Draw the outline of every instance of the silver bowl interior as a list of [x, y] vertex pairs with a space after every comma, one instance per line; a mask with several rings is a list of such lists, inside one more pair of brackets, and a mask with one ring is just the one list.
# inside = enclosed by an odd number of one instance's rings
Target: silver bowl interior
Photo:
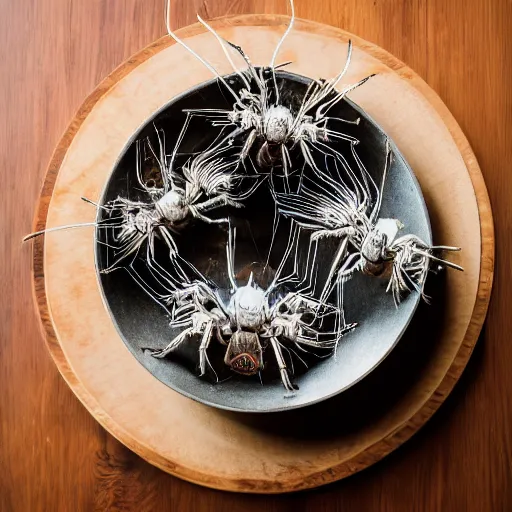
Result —
[[[173, 389], [193, 399], [218, 408], [242, 412], [275, 412], [298, 408], [328, 399], [352, 387], [376, 368], [394, 348], [410, 323], [420, 300], [418, 293], [411, 293], [397, 309], [391, 296], [385, 290], [388, 281], [358, 274], [345, 287], [345, 306], [347, 322], [359, 322], [358, 328], [344, 337], [335, 355], [321, 360], [315, 357], [307, 360], [309, 370], [294, 357], [295, 381], [300, 389], [292, 396], [285, 392], [275, 367], [270, 363], [260, 378], [238, 376], [222, 364], [223, 348], [214, 342], [208, 354], [220, 380], [210, 373], [205, 379], [197, 377], [198, 343], [190, 342], [173, 357], [163, 360], [153, 358], [147, 348], [164, 348], [177, 333], [169, 328], [167, 314], [139, 288], [125, 271], [121, 270], [108, 274], [98, 274], [106, 305], [125, 344], [137, 360], [155, 377]], [[140, 198], [135, 182], [135, 141], [147, 136], [154, 137], [154, 125], [165, 130], [168, 151], [176, 140], [184, 120], [183, 108], [230, 108], [230, 102], [215, 80], [200, 85], [169, 103], [144, 124], [127, 145], [106, 185], [102, 201], [106, 202], [118, 196]], [[402, 233], [414, 233], [430, 244], [432, 239], [428, 214], [420, 188], [410, 168], [393, 143], [394, 158], [385, 185], [380, 217], [400, 219], [405, 226]], [[247, 277], [251, 264], [265, 260], [275, 212], [267, 188], [261, 186], [242, 211], [236, 211], [237, 243], [235, 270], [242, 280]], [[224, 288], [228, 288], [225, 259], [226, 229], [199, 223], [195, 223], [176, 239], [182, 255]], [[360, 118], [359, 125], [343, 125], [344, 132], [359, 138], [358, 155], [379, 185], [385, 161], [386, 135], [366, 113], [350, 101], [344, 100], [337, 106], [333, 116], [351, 120]], [[192, 124], [185, 146], [190, 153], [206, 147], [214, 136], [205, 121], [197, 120]], [[324, 279], [337, 241], [325, 243], [320, 256], [325, 263], [321, 267], [318, 279]], [[310, 80], [282, 71], [279, 79], [288, 81], [290, 91], [300, 91]], [[289, 227], [285, 221], [278, 232], [274, 259], [270, 261], [271, 266], [279, 263], [279, 252], [286, 243]], [[98, 243], [96, 250], [98, 268], [104, 266], [106, 256], [104, 247]]]

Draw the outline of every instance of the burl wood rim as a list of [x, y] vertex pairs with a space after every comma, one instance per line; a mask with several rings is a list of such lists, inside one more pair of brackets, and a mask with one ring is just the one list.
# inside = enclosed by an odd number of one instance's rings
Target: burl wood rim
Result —
[[[391, 434], [368, 447], [349, 460], [318, 474], [310, 476], [300, 487], [304, 489], [331, 482], [352, 474], [378, 461], [412, 436], [432, 415], [446, 398], [459, 378], [468, 361], [479, 335], [487, 310], [492, 286], [494, 262], [494, 234], [491, 208], [486, 188], [479, 166], [466, 138], [447, 108], [434, 91], [417, 75], [400, 61], [380, 48], [335, 28], [307, 21], [296, 21], [301, 29], [339, 39], [346, 40], [350, 37], [355, 45], [379, 60], [407, 81], [425, 97], [444, 122], [459, 150], [470, 176], [478, 206], [481, 234], [481, 262], [477, 296], [469, 326], [458, 351], [448, 371], [438, 387], [416, 412], [406, 421], [397, 425]], [[286, 483], [280, 482], [273, 487], [268, 481], [234, 481], [230, 479], [213, 479], [207, 475], [173, 463], [154, 451], [148, 452], [148, 448], [130, 435], [105, 412], [98, 414], [98, 406], [93, 396], [87, 391], [70, 366], [59, 343], [50, 318], [45, 287], [44, 264], [44, 238], [39, 238], [34, 245], [33, 273], [35, 299], [38, 306], [48, 348], [59, 370], [70, 387], [85, 406], [107, 430], [129, 448], [153, 464], [170, 473], [187, 480], [211, 487], [227, 490], [247, 492], [285, 492], [298, 489], [297, 485], [287, 487]], [[36, 230], [45, 229], [49, 205], [58, 173], [67, 151], [82, 124], [95, 105], [112, 87], [133, 70], [151, 57], [174, 43], [169, 37], [163, 37], [128, 60], [109, 75], [83, 103], [57, 146], [50, 163], [42, 190], [36, 217]], [[212, 23], [215, 27], [228, 26], [265, 26], [282, 24], [288, 19], [282, 16], [249, 15], [220, 19]], [[195, 35], [205, 31], [200, 25], [194, 25], [178, 31], [182, 37]]]

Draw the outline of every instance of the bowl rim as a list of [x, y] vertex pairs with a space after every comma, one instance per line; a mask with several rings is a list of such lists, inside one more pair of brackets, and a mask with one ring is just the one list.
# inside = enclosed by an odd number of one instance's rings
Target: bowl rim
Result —
[[[137, 358], [121, 329], [107, 299], [101, 277], [98, 259], [98, 230], [94, 229], [94, 256], [95, 272], [101, 299], [118, 334], [126, 347], [141, 366], [157, 380], [179, 394], [202, 404], [218, 409], [232, 412], [248, 414], [268, 414], [284, 412], [307, 407], [333, 398], [351, 388], [369, 375], [385, 360], [398, 344], [414, 317], [421, 300], [420, 294], [415, 290], [411, 291], [409, 295], [414, 302], [410, 313], [401, 330], [386, 352], [365, 372], [345, 386], [332, 393], [301, 403], [286, 405], [263, 409], [242, 408], [218, 403], [202, 398], [166, 381], [162, 381]], [[104, 205], [113, 173], [142, 131], [154, 120], [172, 105], [194, 92], [217, 82], [217, 77], [197, 84], [170, 99], [155, 111], [139, 125], [125, 144], [118, 156], [107, 179], [104, 184], [100, 195], [99, 204]], [[361, 116], [367, 120], [382, 136], [387, 138], [390, 144], [394, 158], [399, 160], [410, 176], [418, 195], [427, 229], [428, 238], [426, 242], [431, 245], [433, 239], [431, 223], [424, 196], [418, 180], [411, 167], [393, 140], [367, 112], [355, 102], [344, 96], [343, 100]], [[279, 70], [275, 73], [280, 77], [292, 79], [307, 85], [315, 80], [300, 74], [284, 70]], [[237, 73], [222, 76], [225, 79], [237, 78]], [[98, 208], [96, 220], [99, 220], [102, 211]], [[204, 381], [205, 385], [220, 385], [221, 383], [214, 384]]]

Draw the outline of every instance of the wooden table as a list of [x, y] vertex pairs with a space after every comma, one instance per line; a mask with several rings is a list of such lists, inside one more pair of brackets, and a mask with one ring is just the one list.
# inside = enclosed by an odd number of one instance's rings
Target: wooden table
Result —
[[[384, 461], [345, 481], [306, 494], [272, 497], [235, 495], [205, 489], [180, 481], [145, 463], [106, 433], [86, 411], [60, 377], [45, 348], [33, 306], [30, 276], [31, 250], [19, 242], [31, 228], [35, 204], [51, 152], [81, 101], [107, 73], [136, 51], [163, 34], [163, 0], [21, 0], [17, 2], [0, 1], [0, 81], [0, 153], [2, 160], [0, 176], [4, 212], [0, 218], [2, 235], [0, 373], [0, 511], [117, 510], [232, 510], [257, 511], [316, 510], [370, 511], [453, 510], [498, 511], [512, 510], [512, 348], [508, 340], [512, 321], [507, 292], [511, 271], [507, 256], [512, 247], [507, 231], [512, 225], [510, 162], [512, 158], [512, 44], [507, 36], [512, 19], [512, 4], [506, 0], [296, 0], [297, 16], [342, 27], [385, 48], [419, 73], [440, 95], [465, 131], [480, 163], [494, 209], [497, 245], [495, 284], [487, 323], [472, 360], [449, 400], [420, 433]], [[208, 18], [228, 14], [259, 12], [285, 13], [287, 0], [176, 0], [173, 7], [175, 28], [193, 22], [195, 11]]]

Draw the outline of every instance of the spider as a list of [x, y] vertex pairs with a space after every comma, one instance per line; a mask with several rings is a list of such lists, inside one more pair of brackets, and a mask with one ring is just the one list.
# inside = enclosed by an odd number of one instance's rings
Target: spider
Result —
[[98, 241], [114, 251], [114, 262], [100, 271], [105, 274], [117, 269], [124, 260], [131, 256], [136, 257], [143, 245], [147, 243], [146, 257], [153, 260], [156, 237], [164, 242], [169, 252], [169, 256], [179, 269], [177, 246], [173, 235], [181, 232], [193, 218], [212, 224], [228, 224], [228, 218], [210, 218], [207, 213], [217, 208], [228, 205], [239, 209], [242, 205], [242, 201], [251, 195], [260, 183], [256, 182], [244, 192], [237, 192], [243, 176], [236, 174], [237, 163], [225, 156], [230, 147], [209, 149], [190, 160], [183, 166], [181, 175], [174, 171], [173, 164], [179, 143], [183, 137], [183, 130], [173, 153], [170, 165], [165, 151], [165, 138], [163, 132], [157, 130], [158, 154], [155, 150], [149, 138], [145, 140], [144, 151], [146, 158], [155, 163], [162, 184], [157, 185], [155, 179], [145, 180], [142, 173], [143, 161], [140, 140], [136, 144], [137, 153], [136, 170], [137, 183], [148, 199], [140, 201], [119, 197], [102, 205], [83, 199], [97, 207], [104, 214], [103, 218], [95, 222], [67, 225], [36, 232], [25, 237], [25, 241], [42, 234], [58, 230], [93, 225], [105, 233], [105, 240]]
[[[243, 85], [237, 92], [213, 67], [173, 33], [170, 27], [169, 12], [170, 1], [168, 1], [166, 18], [168, 34], [186, 49], [212, 72], [234, 98], [233, 109], [217, 109], [185, 110], [188, 116], [205, 116], [212, 122], [213, 126], [234, 127], [228, 137], [229, 142], [240, 136], [244, 141], [239, 160], [244, 161], [257, 140], [262, 143], [255, 159], [260, 167], [271, 167], [277, 161], [281, 162], [286, 176], [291, 168], [290, 150], [298, 145], [306, 162], [313, 167], [315, 166], [312, 150], [330, 140], [344, 140], [357, 144], [358, 140], [332, 127], [332, 122], [340, 122], [358, 124], [360, 120], [351, 121], [328, 116], [328, 112], [350, 92], [368, 81], [373, 74], [339, 91], [335, 90], [348, 69], [352, 54], [352, 41], [348, 42], [348, 53], [344, 68], [337, 76], [329, 80], [312, 80], [303, 95], [299, 109], [294, 109], [291, 104], [282, 98], [277, 81], [277, 70], [282, 67], [275, 64], [280, 48], [293, 27], [295, 16], [293, 0], [290, 0], [292, 14], [290, 22], [275, 50], [269, 67], [257, 69], [240, 47], [223, 39], [198, 15], [198, 20], [215, 36], [228, 60]], [[235, 65], [226, 45], [236, 50], [242, 57], [247, 65], [247, 70], [240, 71]], [[269, 72], [272, 80], [264, 78]]]
[[234, 240], [236, 232], [231, 230], [227, 246], [228, 275], [231, 286], [229, 300], [223, 300], [214, 284], [199, 280], [184, 286], [180, 289], [171, 289], [167, 295], [156, 294], [153, 289], [146, 291], [155, 299], [170, 309], [171, 317], [170, 326], [186, 328], [163, 349], [151, 351], [155, 358], [164, 358], [195, 336], [200, 336], [199, 359], [200, 374], [204, 376], [209, 362], [207, 354], [211, 341], [215, 340], [225, 347], [224, 363], [239, 375], [252, 376], [263, 370], [265, 350], [270, 347], [276, 360], [284, 388], [291, 393], [298, 388], [291, 380], [292, 369], [286, 363], [283, 351], [305, 351], [309, 348], [333, 350], [342, 336], [356, 327], [356, 324], [342, 325], [336, 320], [337, 329], [330, 331], [324, 325], [329, 317], [338, 320], [341, 313], [336, 307], [324, 305], [310, 295], [290, 291], [286, 292], [279, 291], [283, 280], [279, 278], [284, 265], [281, 264], [270, 286], [265, 290], [255, 282], [252, 272], [246, 285], [239, 286], [234, 271]]

